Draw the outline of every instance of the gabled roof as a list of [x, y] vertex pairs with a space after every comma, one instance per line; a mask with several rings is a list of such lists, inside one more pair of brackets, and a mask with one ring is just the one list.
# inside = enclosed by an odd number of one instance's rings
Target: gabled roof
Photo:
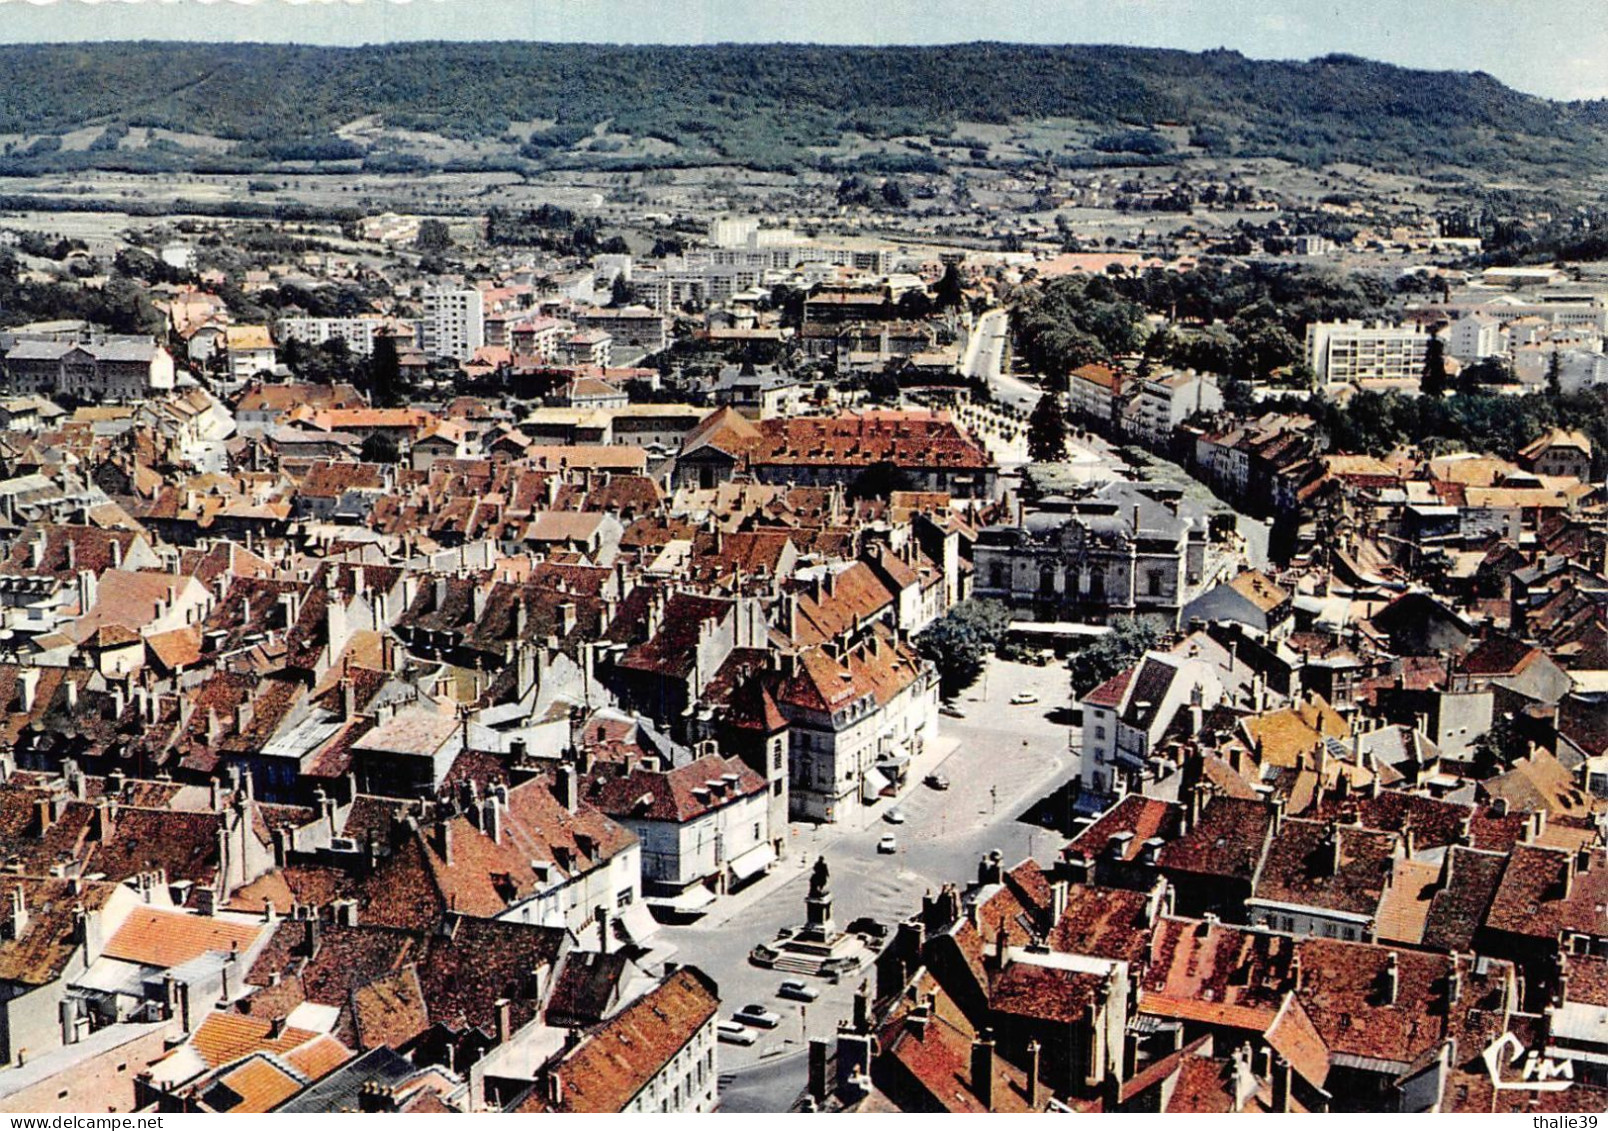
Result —
[[1342, 825], [1288, 818], [1272, 838], [1253, 892], [1254, 898], [1286, 905], [1302, 906], [1372, 918], [1376, 915], [1391, 873], [1398, 839], [1392, 834]]
[[105, 945], [103, 952], [108, 957], [164, 968], [182, 965], [208, 952], [243, 952], [249, 949], [263, 933], [265, 926], [261, 921], [245, 922], [145, 907], [135, 909]]
[[765, 781], [738, 758], [708, 754], [683, 766], [664, 771], [636, 768], [623, 775], [596, 772], [585, 781], [586, 796], [598, 809], [616, 820], [644, 820], [686, 823], [737, 799], [765, 792]]
[[1215, 796], [1204, 806], [1200, 817], [1188, 831], [1163, 846], [1159, 855], [1159, 863], [1163, 870], [1234, 879], [1248, 882], [1254, 874], [1272, 830], [1273, 811], [1265, 802]]
[[546, 1092], [541, 1084], [511, 1109], [516, 1112], [621, 1113], [714, 1016], [720, 1005], [715, 983], [694, 966], [682, 966], [659, 985], [607, 1021], [553, 1068], [558, 1081], [554, 1094]]
[[1271, 580], [1267, 575], [1257, 570], [1247, 570], [1239, 574], [1228, 583], [1230, 588], [1262, 612], [1268, 612], [1289, 599], [1290, 594]]

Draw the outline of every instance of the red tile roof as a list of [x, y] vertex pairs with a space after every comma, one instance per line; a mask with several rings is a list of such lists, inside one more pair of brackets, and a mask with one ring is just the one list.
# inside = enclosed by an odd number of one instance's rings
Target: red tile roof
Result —
[[667, 976], [662, 983], [604, 1023], [556, 1066], [557, 1096], [542, 1094], [541, 1087], [513, 1109], [518, 1112], [614, 1113], [624, 1111], [634, 1098], [715, 1016], [720, 1004], [715, 984], [695, 967], [684, 966]]

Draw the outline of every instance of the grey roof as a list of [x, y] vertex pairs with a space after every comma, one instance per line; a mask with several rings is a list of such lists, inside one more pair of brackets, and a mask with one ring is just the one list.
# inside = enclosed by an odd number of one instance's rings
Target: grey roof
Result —
[[382, 1046], [371, 1050], [318, 1080], [275, 1109], [276, 1112], [325, 1113], [357, 1111], [363, 1086], [371, 1082], [393, 1087], [416, 1073], [417, 1066], [387, 1046]]
[[148, 363], [158, 348], [150, 339], [131, 338], [129, 339], [117, 339], [92, 344], [86, 348], [97, 360]]
[[148, 363], [158, 348], [153, 338], [138, 336], [119, 336], [86, 343], [67, 340], [20, 338], [6, 354], [7, 361], [55, 361], [75, 350], [81, 350], [98, 361]]
[[57, 360], [77, 347], [77, 343], [49, 340], [24, 339], [17, 342], [6, 354], [6, 360], [13, 361]]
[[1123, 717], [1124, 722], [1140, 730], [1149, 730], [1174, 680], [1179, 674], [1177, 667], [1153, 656], [1147, 656], [1142, 662], [1130, 686], [1127, 708]]

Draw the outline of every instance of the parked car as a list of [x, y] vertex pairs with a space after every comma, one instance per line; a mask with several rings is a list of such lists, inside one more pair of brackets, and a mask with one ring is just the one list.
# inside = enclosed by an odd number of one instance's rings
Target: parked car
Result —
[[781, 1022], [781, 1016], [759, 1004], [750, 1003], [734, 1013], [733, 1020], [745, 1025], [766, 1029], [775, 1029]]
[[960, 719], [966, 718], [966, 712], [960, 706], [950, 703], [944, 703], [939, 710], [940, 714], [951, 718]]
[[930, 788], [939, 791], [944, 791], [950, 789], [950, 781], [945, 775], [934, 773], [926, 776], [923, 783]]
[[1022, 691], [1011, 696], [1010, 703], [1014, 705], [1022, 705], [1035, 704], [1039, 702], [1039, 698], [1035, 693], [1028, 691]]
[[906, 822], [907, 816], [903, 810], [897, 807], [893, 807], [886, 811], [883, 815], [883, 819], [886, 823], [898, 825]]
[[855, 919], [848, 924], [847, 931], [852, 934], [856, 934], [877, 940], [885, 939], [890, 932], [889, 926], [868, 916], [862, 916]]
[[777, 991], [777, 996], [786, 999], [804, 1002], [814, 1002], [819, 996], [819, 990], [800, 980], [789, 979], [781, 982]]
[[757, 1041], [758, 1035], [753, 1029], [734, 1021], [719, 1021], [717, 1025], [717, 1037], [719, 1041], [746, 1046], [751, 1046]]
[[892, 834], [886, 834], [879, 839], [875, 850], [880, 854], [892, 854], [896, 852], [898, 847], [896, 837]]

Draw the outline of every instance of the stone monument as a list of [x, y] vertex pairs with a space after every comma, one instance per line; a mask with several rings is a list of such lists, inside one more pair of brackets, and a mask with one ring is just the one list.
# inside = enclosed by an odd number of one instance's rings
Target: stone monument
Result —
[[830, 871], [823, 855], [817, 859], [812, 871], [809, 890], [806, 900], [806, 923], [801, 934], [812, 941], [827, 942], [834, 941], [837, 937], [832, 911], [832, 897], [830, 891]]

